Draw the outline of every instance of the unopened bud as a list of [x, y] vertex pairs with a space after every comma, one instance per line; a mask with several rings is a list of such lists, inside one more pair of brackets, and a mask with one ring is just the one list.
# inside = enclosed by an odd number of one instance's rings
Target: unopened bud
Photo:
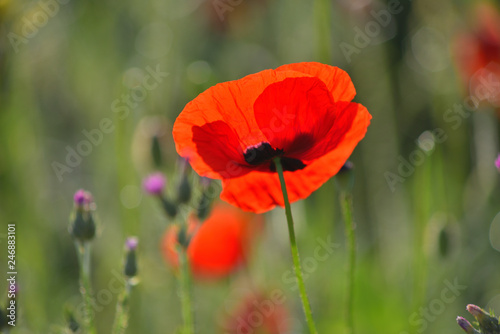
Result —
[[178, 210], [177, 205], [168, 199], [163, 197], [161, 197], [162, 207], [163, 205], [164, 210], [169, 218], [175, 218], [178, 212]]
[[177, 199], [178, 203], [188, 203], [191, 197], [191, 185], [189, 179], [189, 172], [190, 168], [188, 159], [181, 158], [181, 177], [180, 182], [178, 188]]
[[492, 316], [479, 307], [472, 304], [467, 305], [467, 309], [476, 319], [479, 323], [479, 326], [482, 333], [487, 334], [495, 334], [500, 333], [500, 328], [499, 319]]
[[158, 168], [162, 166], [162, 156], [160, 143], [158, 137], [159, 136], [154, 135], [151, 140], [151, 154], [153, 161], [154, 165]]
[[130, 278], [136, 276], [138, 271], [137, 265], [136, 254], [136, 249], [138, 245], [138, 239], [135, 237], [130, 237], [126, 239], [125, 246], [126, 252], [125, 259], [124, 272], [125, 276], [130, 277]]
[[208, 216], [210, 212], [214, 196], [210, 193], [209, 188], [211, 183], [211, 179], [203, 177], [199, 180], [202, 187], [202, 193], [196, 208], [196, 212], [197, 218], [201, 221], [205, 220]]
[[83, 190], [78, 190], [74, 196], [75, 208], [71, 217], [70, 222], [69, 231], [73, 238], [82, 242], [89, 241], [93, 239], [95, 235], [96, 231], [96, 225], [93, 216], [93, 201], [92, 196], [90, 193]]
[[469, 321], [464, 318], [459, 316], [456, 320], [458, 324], [465, 332], [469, 334], [473, 334], [478, 333], [469, 322]]

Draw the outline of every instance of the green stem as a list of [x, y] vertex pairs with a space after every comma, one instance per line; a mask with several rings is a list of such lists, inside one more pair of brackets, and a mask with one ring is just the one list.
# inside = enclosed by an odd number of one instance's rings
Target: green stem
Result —
[[341, 202], [342, 210], [345, 226], [345, 232], [348, 243], [349, 251], [348, 274], [348, 294], [346, 304], [347, 319], [348, 333], [354, 333], [353, 301], [354, 297], [354, 280], [355, 276], [356, 254], [356, 241], [355, 230], [352, 215], [352, 196], [349, 192], [342, 191], [341, 196]]
[[294, 224], [284, 177], [283, 170], [280, 158], [274, 158], [273, 160], [276, 166], [276, 170], [279, 176], [282, 191], [285, 205], [285, 209], [288, 227], [291, 250], [294, 266], [295, 274], [298, 282], [299, 292], [309, 330], [311, 334], [317, 334], [316, 326], [313, 319], [310, 305], [305, 287], [300, 261], [296, 240], [294, 228]]
[[129, 278], [126, 280], [126, 284], [124, 289], [120, 295], [117, 302], [116, 312], [115, 316], [115, 320], [112, 331], [112, 334], [123, 334], [128, 326], [129, 314], [129, 310], [130, 306], [129, 305], [130, 295], [132, 287], [132, 284]]
[[77, 249], [78, 259], [79, 264], [80, 286], [80, 291], [84, 300], [85, 306], [85, 325], [86, 333], [91, 334], [96, 334], [97, 332], [95, 327], [94, 318], [94, 312], [92, 308], [92, 301], [90, 281], [90, 244], [86, 242], [81, 243], [77, 241], [75, 244]]
[[185, 247], [179, 245], [178, 249], [180, 265], [180, 293], [182, 308], [182, 314], [184, 325], [184, 329], [183, 334], [194, 334], [194, 327], [193, 314], [191, 302], [191, 285], [190, 276], [189, 261], [187, 255], [187, 251]]

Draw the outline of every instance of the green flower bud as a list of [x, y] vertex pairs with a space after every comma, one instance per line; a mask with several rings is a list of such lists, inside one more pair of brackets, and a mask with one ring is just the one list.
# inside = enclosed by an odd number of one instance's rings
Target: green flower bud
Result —
[[156, 168], [160, 168], [162, 165], [162, 156], [160, 143], [158, 137], [159, 136], [154, 135], [151, 140], [151, 154], [153, 161], [154, 164]]
[[467, 305], [467, 310], [475, 317], [479, 324], [480, 329], [482, 334], [496, 334], [500, 333], [500, 328], [499, 319], [492, 316], [479, 307], [472, 304]]
[[130, 278], [136, 276], [138, 271], [137, 264], [136, 253], [136, 249], [138, 245], [138, 239], [135, 237], [130, 237], [126, 239], [125, 247], [126, 251], [125, 260], [124, 271], [124, 275]]
[[214, 196], [210, 194], [209, 188], [211, 180], [202, 176], [200, 182], [202, 186], [203, 190], [196, 209], [196, 213], [197, 217], [200, 221], [204, 221], [208, 216], [211, 210], [211, 205], [213, 201]]
[[92, 195], [88, 192], [82, 190], [78, 190], [74, 197], [75, 201], [75, 208], [72, 215], [70, 219], [69, 231], [73, 238], [81, 242], [91, 241], [95, 236], [96, 232], [96, 225], [93, 216], [92, 210], [95, 205], [93, 202]]
[[191, 185], [189, 179], [189, 168], [190, 170], [189, 161], [186, 159], [182, 158], [181, 163], [181, 177], [179, 185], [177, 191], [177, 202], [180, 203], [188, 203], [191, 198], [191, 192], [192, 194]]
[[177, 205], [168, 199], [164, 197], [161, 197], [162, 207], [163, 205], [164, 210], [169, 218], [175, 218], [178, 212], [178, 210]]

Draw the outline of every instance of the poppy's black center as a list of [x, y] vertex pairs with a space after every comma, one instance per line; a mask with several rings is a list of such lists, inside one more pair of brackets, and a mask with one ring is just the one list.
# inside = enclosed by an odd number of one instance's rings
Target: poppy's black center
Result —
[[284, 171], [294, 171], [302, 169], [306, 166], [301, 160], [282, 156], [286, 153], [281, 149], [276, 149], [272, 147], [269, 143], [265, 142], [256, 145], [248, 148], [244, 153], [244, 158], [247, 163], [253, 166], [265, 164], [269, 164], [270, 171], [276, 172], [276, 167], [272, 159], [276, 157], [280, 157], [282, 165]]

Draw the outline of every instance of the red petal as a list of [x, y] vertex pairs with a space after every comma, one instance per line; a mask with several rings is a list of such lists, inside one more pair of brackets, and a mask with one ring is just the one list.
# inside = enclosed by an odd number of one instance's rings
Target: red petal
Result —
[[[190, 158], [190, 163], [198, 174], [213, 178], [222, 178], [219, 167], [237, 159], [231, 154], [223, 154], [230, 142], [229, 150], [243, 152], [245, 148], [267, 140], [260, 130], [255, 119], [253, 106], [256, 100], [267, 86], [291, 77], [302, 77], [307, 75], [303, 73], [292, 71], [284, 71], [266, 70], [261, 72], [247, 76], [238, 80], [218, 84], [205, 91], [186, 105], [174, 124], [173, 133], [177, 151], [181, 156]], [[223, 132], [226, 138], [217, 138], [211, 146], [204, 146], [205, 151], [199, 152], [193, 131], [197, 127], [203, 127], [208, 123], [213, 123], [218, 121], [226, 123], [235, 136], [233, 136], [227, 131]], [[215, 156], [222, 160], [215, 166], [211, 166], [214, 161]], [[204, 128], [206, 134], [210, 129]], [[241, 175], [235, 172], [234, 176]], [[205, 140], [207, 136], [201, 136]]]
[[[223, 277], [229, 274], [245, 261], [256, 234], [261, 226], [262, 220], [231, 206], [218, 204], [213, 209], [207, 220], [202, 223], [191, 217], [189, 221], [188, 235], [193, 235], [188, 250], [188, 254], [192, 271], [197, 279], [215, 279]], [[168, 263], [176, 269], [178, 268], [177, 239], [178, 225], [171, 225], [164, 236], [162, 246], [163, 254]]]
[[303, 153], [295, 155], [291, 155], [291, 157], [299, 159], [306, 164], [310, 164], [314, 160], [319, 158], [337, 147], [347, 133], [352, 130], [352, 126], [358, 111], [361, 105], [351, 102], [340, 102], [336, 104], [335, 121], [332, 126], [326, 134], [322, 135], [320, 140], [316, 141], [313, 146]]
[[269, 85], [256, 100], [254, 106], [256, 122], [273, 148], [283, 149], [287, 155], [304, 151], [326, 135], [331, 128], [334, 121], [334, 106], [329, 92], [325, 84], [317, 78], [309, 77], [291, 78]]
[[208, 171], [206, 176], [211, 177], [221, 177], [226, 178], [240, 176], [250, 171], [246, 164], [241, 150], [238, 145], [239, 141], [238, 137], [230, 127], [222, 121], [216, 121], [211, 123], [207, 123], [202, 126], [194, 126], [192, 130], [192, 139], [196, 146], [196, 151], [198, 155], [202, 160], [205, 165], [210, 167], [210, 171]]
[[300, 63], [289, 64], [281, 66], [276, 69], [278, 71], [291, 71], [289, 70], [300, 72], [312, 76], [317, 77], [325, 83], [335, 102], [340, 101], [351, 101], [354, 97], [356, 93], [354, 86], [348, 74], [340, 68], [315, 62], [304, 62]]
[[[330, 178], [335, 175], [348, 159], [358, 142], [364, 137], [371, 118], [366, 108], [362, 105], [353, 103], [348, 106], [343, 114], [356, 113], [348, 131], [344, 135], [338, 144], [326, 154], [313, 161], [302, 170], [284, 173], [286, 183], [290, 201], [293, 202], [307, 197]], [[223, 190], [221, 194], [221, 199], [248, 211], [259, 213], [267, 211], [278, 205], [283, 206], [283, 196], [281, 192], [278, 176], [276, 173], [251, 172], [241, 177], [223, 180]]]

